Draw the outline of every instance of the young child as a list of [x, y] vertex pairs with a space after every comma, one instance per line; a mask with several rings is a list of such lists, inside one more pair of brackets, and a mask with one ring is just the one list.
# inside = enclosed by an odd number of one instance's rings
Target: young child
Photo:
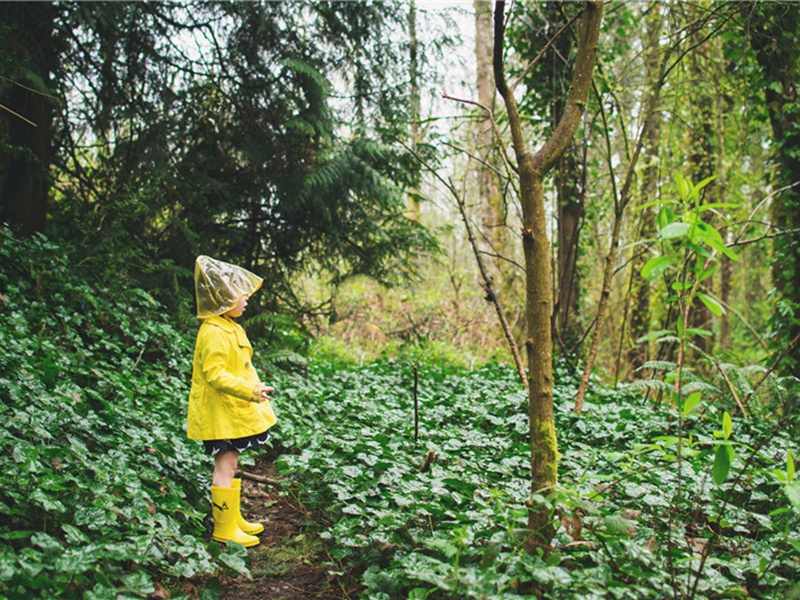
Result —
[[195, 347], [191, 388], [188, 403], [187, 434], [190, 439], [203, 441], [205, 452], [215, 458], [211, 492], [214, 527], [212, 538], [221, 542], [231, 540], [247, 547], [258, 545], [261, 541], [254, 535], [264, 531], [263, 524], [246, 522], [240, 513], [241, 480], [234, 477], [240, 451], [262, 445], [269, 439], [269, 429], [277, 422], [268, 397], [274, 390], [261, 382], [252, 365], [252, 348], [244, 331], [233, 319], [240, 317], [246, 309], [248, 298], [261, 287], [263, 280], [243, 268], [204, 256], [197, 256], [194, 275], [198, 318], [202, 319]]

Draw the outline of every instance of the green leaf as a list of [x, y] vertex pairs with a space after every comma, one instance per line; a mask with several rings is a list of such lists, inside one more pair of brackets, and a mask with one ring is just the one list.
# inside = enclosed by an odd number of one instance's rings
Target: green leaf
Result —
[[630, 537], [632, 535], [634, 527], [632, 522], [619, 515], [609, 515], [604, 518], [604, 523], [606, 531], [609, 535]]
[[697, 328], [687, 328], [685, 331], [687, 335], [692, 336], [710, 337], [714, 333], [709, 330]]
[[785, 486], [784, 490], [793, 508], [796, 513], [800, 514], [800, 479], [796, 479]]
[[667, 206], [662, 206], [657, 215], [656, 216], [656, 223], [659, 230], [663, 229], [667, 225], [677, 220], [677, 215]]
[[651, 281], [655, 279], [661, 275], [674, 264], [674, 260], [668, 256], [663, 255], [651, 258], [642, 268], [641, 273], [644, 278]]
[[661, 229], [659, 234], [662, 239], [674, 239], [684, 237], [688, 232], [691, 226], [689, 223], [679, 222], [675, 222], [667, 225]]
[[701, 301], [714, 315], [718, 316], [722, 316], [725, 312], [724, 308], [717, 300], [706, 294], [698, 291], [697, 296]]
[[686, 178], [679, 172], [675, 171], [673, 174], [673, 178], [675, 182], [676, 188], [680, 196], [685, 200], [689, 200], [690, 189], [690, 185]]
[[712, 175], [702, 180], [696, 185], [692, 186], [691, 194], [695, 199], [699, 198], [699, 192], [710, 183], [718, 177], [716, 175]]
[[220, 600], [224, 593], [224, 589], [220, 581], [217, 577], [210, 578], [204, 588], [201, 600]]
[[732, 419], [730, 414], [726, 410], [723, 415], [722, 424], [722, 430], [724, 439], [729, 439], [732, 432]]
[[712, 477], [717, 485], [722, 485], [727, 478], [730, 470], [730, 459], [726, 445], [719, 445], [716, 450], [714, 463], [712, 469]]
[[792, 482], [795, 476], [795, 464], [793, 456], [791, 451], [787, 451], [787, 482]]
[[689, 395], [684, 403], [683, 414], [684, 417], [688, 416], [694, 409], [698, 406], [702, 399], [701, 393], [697, 391]]

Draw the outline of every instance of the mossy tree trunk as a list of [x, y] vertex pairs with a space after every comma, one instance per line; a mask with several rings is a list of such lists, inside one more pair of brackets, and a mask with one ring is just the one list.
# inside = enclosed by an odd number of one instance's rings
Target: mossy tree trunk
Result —
[[[558, 453], [553, 410], [553, 380], [551, 318], [553, 300], [551, 276], [551, 251], [547, 231], [543, 181], [572, 141], [581, 121], [591, 83], [603, 10], [603, 2], [587, 2], [582, 21], [570, 92], [560, 121], [550, 137], [535, 154], [529, 151], [522, 129], [522, 124], [515, 99], [505, 80], [503, 47], [505, 3], [497, 1], [494, 18], [494, 49], [493, 58], [495, 82], [507, 110], [520, 187], [520, 198], [523, 220], [523, 243], [526, 278], [526, 297], [527, 347], [529, 378], [529, 421], [531, 444], [531, 494], [550, 493], [557, 484]], [[529, 530], [528, 549], [532, 551], [537, 546], [548, 547], [554, 533], [550, 511], [543, 504], [531, 503], [528, 522]]]

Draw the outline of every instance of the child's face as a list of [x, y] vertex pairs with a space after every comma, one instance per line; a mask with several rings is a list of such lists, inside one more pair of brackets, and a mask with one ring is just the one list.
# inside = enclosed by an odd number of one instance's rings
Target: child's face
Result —
[[247, 306], [248, 300], [248, 296], [244, 294], [239, 300], [235, 306], [227, 312], [224, 314], [232, 318], [237, 318], [241, 316], [245, 311]]

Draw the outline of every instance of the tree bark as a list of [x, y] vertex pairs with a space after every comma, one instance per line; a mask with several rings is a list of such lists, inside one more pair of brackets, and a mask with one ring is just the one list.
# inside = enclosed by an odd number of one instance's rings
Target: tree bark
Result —
[[[410, 143], [412, 151], [416, 155], [420, 134], [421, 113], [419, 81], [418, 50], [418, 41], [416, 31], [416, 0], [410, 0], [408, 17], [409, 43], [410, 106], [411, 112]], [[409, 219], [419, 222], [421, 214], [421, 210], [419, 198], [419, 177], [415, 175], [415, 185], [408, 195], [407, 200], [407, 213]]]
[[[505, 2], [497, 2], [494, 18], [494, 72], [497, 89], [505, 103], [517, 162], [523, 223], [523, 243], [526, 277], [526, 295], [527, 349], [529, 377], [529, 425], [531, 445], [531, 494], [548, 494], [554, 490], [557, 482], [558, 456], [553, 407], [553, 376], [551, 322], [552, 296], [550, 258], [550, 244], [548, 239], [543, 185], [543, 178], [554, 166], [574, 137], [584, 112], [592, 77], [603, 10], [603, 2], [587, 2], [582, 22], [571, 87], [562, 118], [552, 135], [534, 155], [528, 151], [516, 102], [505, 81], [503, 48]], [[537, 547], [548, 547], [554, 534], [551, 513], [545, 505], [532, 501], [529, 508], [527, 549], [532, 551]]]
[[[764, 78], [764, 93], [780, 167], [777, 174], [777, 188], [800, 180], [800, 113], [797, 109], [798, 97], [797, 82], [799, 78], [797, 36], [800, 31], [800, 5], [789, 3], [760, 3], [753, 10], [749, 29], [751, 42]], [[772, 276], [774, 284], [782, 299], [783, 312], [776, 310], [774, 316], [774, 330], [777, 342], [775, 350], [780, 351], [800, 333], [800, 241], [796, 232], [776, 237], [773, 244]], [[771, 206], [772, 224], [783, 230], [790, 231], [800, 229], [800, 191], [796, 188], [790, 188], [774, 199]], [[800, 345], [795, 344], [790, 347], [781, 366], [784, 372], [800, 378]]]
[[[634, 260], [631, 266], [634, 272], [632, 276], [632, 306], [630, 324], [630, 333], [631, 343], [627, 354], [630, 367], [634, 372], [649, 360], [649, 347], [647, 343], [641, 343], [637, 341], [649, 331], [650, 311], [650, 290], [649, 281], [641, 276], [641, 270], [649, 256], [641, 252]], [[644, 155], [644, 166], [641, 190], [642, 202], [646, 203], [656, 199], [658, 189], [659, 165], [659, 146], [661, 131], [661, 115], [654, 112], [651, 119], [645, 124]], [[647, 81], [655, 81], [659, 75], [659, 47], [663, 20], [657, 5], [647, 13], [645, 44], [648, 53], [645, 60], [645, 77]], [[639, 239], [652, 239], [655, 234], [655, 217], [653, 208], [645, 208], [642, 213]]]
[[56, 9], [52, 2], [0, 2], [0, 19], [7, 33], [0, 42], [4, 47], [1, 53], [13, 60], [13, 71], [3, 73], [17, 83], [2, 81], [0, 97], [2, 120], [0, 139], [6, 159], [0, 169], [0, 222], [8, 222], [24, 237], [44, 230], [51, 183], [49, 173], [52, 157], [53, 98], [49, 96], [51, 77], [56, 65], [56, 55], [53, 38]]

